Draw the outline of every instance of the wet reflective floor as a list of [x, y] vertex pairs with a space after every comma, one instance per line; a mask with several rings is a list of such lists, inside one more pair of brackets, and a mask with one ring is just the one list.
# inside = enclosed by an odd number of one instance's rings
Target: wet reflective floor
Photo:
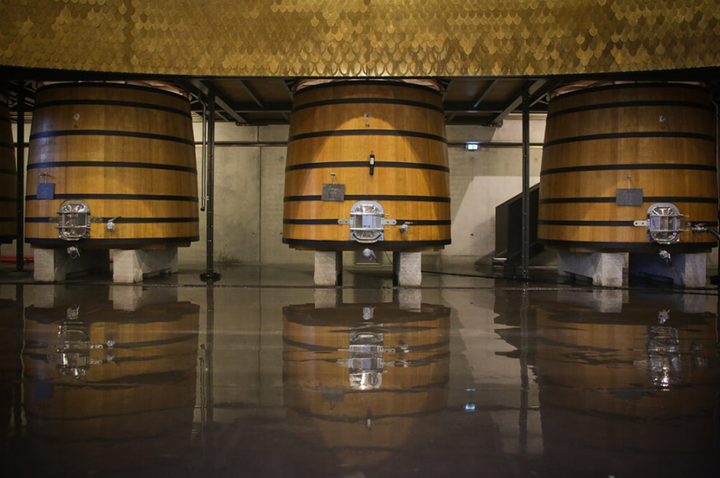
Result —
[[302, 271], [279, 273], [259, 268], [256, 282], [243, 287], [232, 273], [215, 287], [199, 287], [190, 272], [133, 286], [71, 281], [64, 285], [0, 284], [0, 475], [11, 477], [41, 476], [318, 477], [492, 476], [603, 477], [707, 477], [720, 475], [719, 433], [720, 361], [718, 355], [717, 290], [699, 290], [688, 293], [658, 289], [606, 290], [456, 277], [429, 279], [430, 286], [414, 290], [392, 290], [385, 275], [357, 274], [343, 290], [313, 290]]

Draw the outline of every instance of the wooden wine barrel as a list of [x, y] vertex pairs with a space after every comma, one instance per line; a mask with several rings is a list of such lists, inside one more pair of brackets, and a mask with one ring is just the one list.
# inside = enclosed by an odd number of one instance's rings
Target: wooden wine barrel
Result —
[[[534, 304], [537, 316], [533, 335], [537, 337], [533, 363], [538, 382], [545, 458], [560, 465], [559, 476], [606, 476], [611, 473], [626, 476], [658, 470], [657, 476], [707, 476], [708, 457], [713, 456], [714, 417], [717, 399], [719, 371], [716, 359], [716, 330], [714, 313], [691, 314], [668, 311], [666, 323], [658, 323], [658, 310], [647, 306], [624, 307], [623, 312], [604, 314], [587, 309]], [[628, 450], [633, 450], [633, 460], [627, 460]]]
[[[60, 83], [40, 85], [36, 98], [29, 152], [27, 189], [26, 242], [40, 247], [66, 247], [68, 242], [58, 236], [57, 212], [65, 200], [81, 200], [87, 202], [91, 213], [90, 236], [76, 243], [85, 247], [116, 248], [154, 248], [166, 246], [186, 246], [199, 239], [197, 177], [195, 151], [189, 102], [182, 92], [167, 85], [146, 83]], [[39, 192], [42, 183], [54, 183], [54, 191], [48, 196], [46, 191]], [[115, 228], [110, 230], [106, 227], [108, 219], [114, 219]]]
[[7, 99], [0, 94], [0, 243], [11, 243], [16, 237], [16, 172], [15, 149], [13, 143], [13, 139]]
[[[436, 428], [440, 426], [440, 417], [447, 404], [449, 375], [449, 309], [440, 305], [422, 304], [420, 312], [407, 312], [392, 304], [346, 304], [336, 308], [318, 309], [310, 304], [284, 307], [283, 368], [285, 405], [295, 429], [301, 430], [307, 440], [321, 445], [335, 455], [331, 461], [347, 464], [367, 464], [392, 459], [394, 451], [405, 451], [409, 448], [423, 448]], [[357, 333], [375, 333], [385, 349], [394, 349], [377, 354], [360, 353], [367, 367], [371, 357], [381, 356], [384, 364], [381, 381], [368, 389], [360, 389], [352, 384], [351, 375], [354, 371], [346, 362], [355, 355], [349, 350]], [[369, 308], [373, 309], [371, 318], [362, 318]], [[406, 343], [409, 349], [405, 354], [399, 350]]]
[[[350, 250], [368, 247], [378, 250], [416, 251], [441, 249], [450, 242], [450, 207], [447, 145], [441, 97], [431, 81], [424, 84], [394, 81], [332, 81], [307, 83], [298, 88], [292, 112], [285, 183], [283, 242], [297, 249], [332, 250]], [[350, 218], [353, 204], [366, 201], [380, 202], [386, 219], [395, 220], [397, 224], [385, 225], [384, 238], [373, 243], [360, 243], [351, 238], [350, 225], [337, 223]], [[337, 200], [323, 200], [323, 184], [344, 185], [344, 195]], [[406, 223], [410, 226], [408, 232], [401, 232], [400, 227]], [[374, 167], [370, 166], [371, 155], [374, 159]]]
[[[700, 85], [683, 83], [627, 83], [615, 84], [575, 83], [560, 89], [550, 101], [547, 119], [540, 185], [538, 240], [549, 248], [559, 248], [580, 251], [652, 251], [660, 246], [648, 240], [647, 228], [634, 226], [632, 221], [647, 220], [648, 208], [657, 203], [670, 203], [676, 205], [687, 221], [703, 223], [712, 227], [717, 227], [717, 197], [713, 111], [708, 90]], [[709, 251], [716, 244], [711, 235], [686, 232], [680, 235], [680, 242], [661, 247], [679, 252]], [[639, 196], [629, 201], [627, 189], [640, 189]]]

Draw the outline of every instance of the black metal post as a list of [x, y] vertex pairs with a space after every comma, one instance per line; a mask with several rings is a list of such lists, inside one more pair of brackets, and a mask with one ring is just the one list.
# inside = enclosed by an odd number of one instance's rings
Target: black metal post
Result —
[[521, 253], [522, 279], [529, 279], [530, 233], [530, 217], [529, 170], [530, 166], [529, 149], [530, 136], [529, 131], [529, 99], [530, 95], [528, 90], [524, 90], [522, 97], [522, 246]]
[[214, 271], [214, 157], [215, 135], [215, 119], [216, 97], [213, 89], [209, 89], [207, 96], [207, 112], [208, 116], [207, 123], [207, 162], [206, 179], [207, 183], [206, 188], [207, 192], [206, 213], [206, 271], [201, 274], [200, 278], [205, 281], [216, 281], [220, 279], [220, 274]]
[[19, 81], [17, 93], [17, 115], [16, 136], [17, 140], [16, 155], [17, 174], [16, 179], [16, 271], [24, 271], [24, 189], [25, 185], [24, 140], [25, 100], [24, 85]]

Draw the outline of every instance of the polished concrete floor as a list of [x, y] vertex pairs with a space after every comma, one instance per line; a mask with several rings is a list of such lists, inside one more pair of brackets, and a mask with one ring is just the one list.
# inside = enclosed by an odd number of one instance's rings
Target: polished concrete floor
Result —
[[107, 276], [73, 279], [62, 285], [35, 285], [29, 277], [0, 271], [0, 476], [336, 477], [477, 476], [500, 477], [690, 477], [719, 476], [720, 364], [718, 353], [717, 288], [683, 291], [647, 285], [624, 289], [598, 289], [557, 283], [549, 271], [535, 271], [536, 281], [527, 284], [492, 278], [491, 271], [453, 270], [454, 274], [425, 274], [422, 289], [393, 290], [389, 270], [357, 269], [344, 273], [345, 288], [314, 290], [308, 268], [230, 266], [221, 268], [222, 280], [208, 288], [192, 269], [134, 286], [113, 286]]

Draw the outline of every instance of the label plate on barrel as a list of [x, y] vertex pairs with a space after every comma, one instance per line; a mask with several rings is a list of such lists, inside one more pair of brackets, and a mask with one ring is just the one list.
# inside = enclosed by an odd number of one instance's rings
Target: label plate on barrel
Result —
[[37, 186], [37, 199], [42, 200], [50, 200], [54, 199], [54, 183], [39, 183]]
[[340, 202], [344, 201], [345, 191], [345, 184], [323, 184], [321, 201], [336, 201]]
[[616, 189], [616, 206], [642, 206], [643, 202], [643, 189], [639, 188], [632, 188], [628, 189]]

